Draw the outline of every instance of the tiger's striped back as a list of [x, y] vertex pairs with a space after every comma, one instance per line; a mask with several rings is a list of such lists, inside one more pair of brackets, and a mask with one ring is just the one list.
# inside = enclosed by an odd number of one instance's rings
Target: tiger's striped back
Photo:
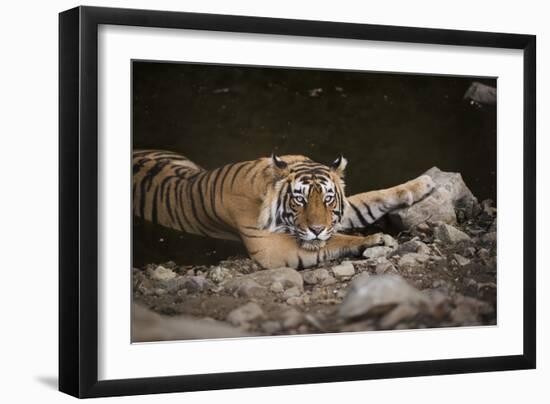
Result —
[[133, 153], [133, 212], [136, 216], [163, 226], [193, 234], [217, 238], [239, 240], [239, 237], [228, 223], [228, 219], [221, 208], [218, 192], [221, 174], [226, 170], [226, 166], [208, 172], [184, 156], [173, 152], [152, 150], [140, 150]]

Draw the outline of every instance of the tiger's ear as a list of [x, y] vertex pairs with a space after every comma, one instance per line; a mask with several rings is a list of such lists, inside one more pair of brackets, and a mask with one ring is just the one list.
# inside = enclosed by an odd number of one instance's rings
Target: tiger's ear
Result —
[[332, 163], [331, 168], [331, 170], [338, 174], [341, 178], [342, 177], [344, 176], [344, 172], [347, 165], [347, 159], [346, 159], [341, 155]]
[[270, 159], [270, 163], [276, 176], [281, 177], [288, 175], [288, 163], [287, 163], [278, 156], [277, 155], [273, 153]]

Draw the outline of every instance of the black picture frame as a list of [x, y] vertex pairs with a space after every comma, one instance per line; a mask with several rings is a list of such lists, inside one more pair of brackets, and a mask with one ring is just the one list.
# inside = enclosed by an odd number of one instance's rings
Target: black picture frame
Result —
[[[60, 183], [59, 200], [59, 390], [80, 398], [299, 384], [494, 371], [536, 368], [536, 193], [535, 182], [536, 60], [536, 36], [528, 35], [403, 27], [316, 21], [109, 8], [77, 7], [59, 14], [59, 179]], [[100, 24], [285, 35], [447, 45], [519, 49], [524, 51], [524, 119], [523, 136], [524, 148], [523, 197], [524, 203], [523, 276], [523, 355], [474, 358], [273, 370], [99, 381], [98, 376], [98, 162], [98, 65], [98, 28]]]

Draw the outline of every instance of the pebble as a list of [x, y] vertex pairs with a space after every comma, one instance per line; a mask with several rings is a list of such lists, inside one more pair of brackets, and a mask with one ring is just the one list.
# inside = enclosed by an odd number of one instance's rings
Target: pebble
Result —
[[284, 290], [283, 297], [285, 299], [290, 299], [288, 298], [296, 297], [301, 295], [301, 292], [299, 288], [295, 286], [291, 288], [290, 288], [285, 291]]
[[211, 280], [216, 283], [220, 283], [231, 277], [231, 271], [228, 269], [223, 267], [217, 266], [210, 269], [207, 276]]
[[481, 237], [481, 239], [482, 241], [488, 243], [495, 243], [496, 241], [497, 236], [496, 232], [490, 232], [485, 234]]
[[367, 259], [373, 259], [382, 257], [386, 257], [395, 250], [391, 247], [383, 246], [374, 246], [376, 247], [371, 247], [366, 249], [363, 253], [363, 257]]
[[280, 322], [276, 321], [266, 321], [261, 324], [261, 327], [264, 332], [268, 334], [273, 334], [280, 331], [282, 328]]
[[330, 282], [334, 283], [334, 278], [330, 274], [328, 270], [324, 268], [319, 268], [313, 270], [303, 271], [302, 274], [303, 279], [306, 284], [314, 285], [317, 284], [329, 284], [326, 282]]
[[273, 282], [270, 287], [270, 291], [274, 292], [275, 293], [280, 293], [284, 292], [284, 288], [282, 284], [280, 282], [276, 281], [277, 282]]
[[407, 269], [424, 264], [426, 262], [430, 259], [429, 255], [417, 253], [409, 253], [400, 257], [398, 261], [398, 265], [403, 268]]
[[430, 254], [431, 252], [430, 248], [423, 242], [416, 239], [412, 239], [400, 245], [398, 249], [394, 252], [399, 255], [403, 255], [409, 253], [413, 253]]
[[465, 266], [469, 264], [470, 262], [470, 260], [466, 258], [459, 254], [453, 254], [453, 258], [455, 259], [459, 266]]
[[377, 274], [392, 273], [396, 273], [397, 271], [395, 267], [390, 261], [386, 260], [384, 262], [380, 262], [376, 264], [375, 269], [375, 273]]
[[264, 287], [270, 287], [275, 282], [279, 282], [285, 289], [293, 287], [297, 287], [301, 290], [303, 290], [303, 279], [299, 272], [291, 268], [282, 268], [258, 271], [244, 276], [253, 280]]
[[164, 267], [159, 265], [159, 266], [154, 269], [151, 273], [151, 275], [150, 275], [152, 279], [162, 281], [166, 281], [174, 279], [176, 276], [175, 272], [170, 269]]
[[434, 236], [438, 239], [445, 243], [454, 244], [463, 241], [471, 241], [470, 237], [465, 233], [458, 229], [448, 224], [444, 223], [439, 223], [434, 229]]
[[292, 306], [302, 305], [304, 302], [302, 298], [297, 296], [295, 297], [291, 297], [286, 300], [287, 303]]
[[296, 328], [302, 324], [304, 320], [303, 314], [294, 308], [289, 308], [282, 313], [282, 323], [284, 328], [288, 329], [292, 329]]
[[246, 325], [251, 322], [265, 317], [264, 313], [262, 309], [258, 304], [254, 302], [250, 302], [240, 307], [235, 309], [228, 314], [227, 319], [230, 323], [236, 326], [241, 326]]
[[264, 296], [267, 289], [252, 279], [245, 277], [235, 278], [226, 283], [223, 284], [223, 287], [228, 291], [234, 295], [239, 297], [252, 298]]
[[341, 264], [333, 267], [332, 266], [332, 271], [337, 279], [347, 278], [352, 277], [355, 273], [355, 269], [352, 263], [348, 261], [346, 261]]

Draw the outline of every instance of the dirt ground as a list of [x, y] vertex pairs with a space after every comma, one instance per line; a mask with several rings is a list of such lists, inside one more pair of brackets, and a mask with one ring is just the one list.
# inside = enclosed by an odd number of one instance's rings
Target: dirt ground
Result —
[[[169, 339], [210, 338], [239, 335], [279, 335], [442, 327], [495, 325], [497, 312], [496, 210], [489, 201], [483, 201], [481, 213], [467, 220], [458, 213], [458, 223], [452, 226], [441, 222], [427, 222], [387, 237], [386, 246], [368, 249], [363, 257], [327, 262], [317, 267], [299, 271], [288, 268], [264, 270], [247, 257], [233, 257], [210, 266], [181, 266], [174, 262], [154, 263], [133, 270], [133, 287], [134, 303], [160, 315], [157, 319], [179, 319], [177, 332], [165, 335], [161, 333], [147, 334], [147, 321], [134, 325], [134, 341]], [[209, 325], [202, 333], [198, 320]]]

